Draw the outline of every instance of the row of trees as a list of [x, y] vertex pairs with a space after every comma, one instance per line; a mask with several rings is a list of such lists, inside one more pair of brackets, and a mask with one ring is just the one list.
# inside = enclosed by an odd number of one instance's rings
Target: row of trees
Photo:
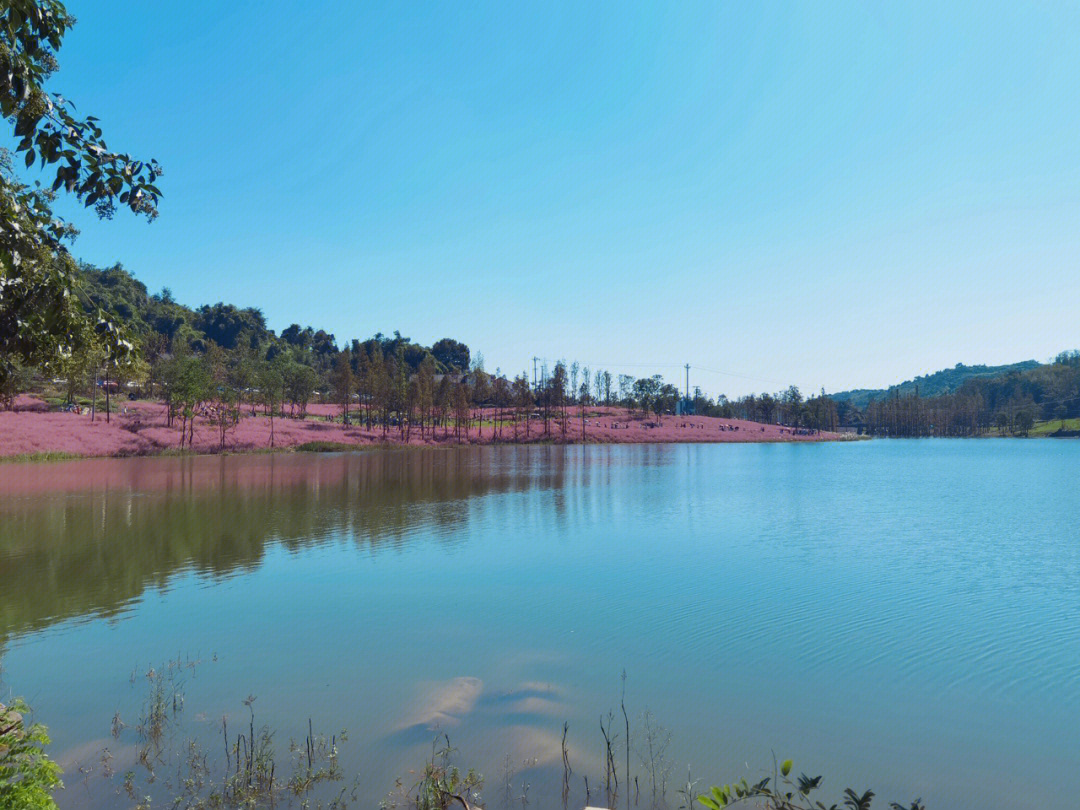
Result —
[[813, 397], [805, 397], [797, 386], [791, 386], [785, 391], [773, 394], [765, 393], [747, 395], [731, 403], [723, 402], [717, 409], [721, 415], [764, 423], [777, 423], [797, 428], [805, 428], [816, 430], [835, 431], [840, 424], [837, 403], [823, 392]]
[[[182, 436], [190, 436], [195, 416], [212, 413], [224, 442], [230, 425], [237, 425], [243, 403], [277, 416], [287, 407], [289, 416], [305, 417], [310, 400], [339, 402], [343, 418], [388, 432], [395, 427], [407, 436], [417, 429], [425, 438], [440, 427], [444, 435], [467, 436], [474, 427], [481, 435], [487, 426], [500, 439], [508, 428], [531, 438], [534, 428], [527, 417], [541, 418], [543, 434], [569, 435], [571, 406], [620, 405], [663, 420], [664, 415], [684, 410], [700, 414], [834, 430], [837, 423], [836, 404], [824, 397], [804, 398], [795, 386], [779, 394], [751, 395], [734, 401], [705, 398], [698, 388], [689, 402], [659, 375], [639, 378], [561, 361], [531, 384], [525, 373], [513, 378], [484, 371], [482, 356], [473, 360], [469, 346], [447, 337], [427, 348], [398, 333], [349, 342], [342, 350], [332, 333], [292, 324], [278, 336], [268, 328], [260, 311], [221, 303], [192, 309], [177, 303], [168, 288], [153, 296], [120, 265], [104, 269], [81, 265], [77, 277], [83, 298], [124, 330], [131, 352], [113, 353], [92, 333], [48, 369], [63, 381], [68, 401], [98, 390], [94, 383], [136, 383], [147, 397], [161, 396], [170, 406], [170, 418], [180, 422]], [[23, 373], [8, 390], [29, 386], [29, 377]]]
[[[397, 333], [351, 342], [340, 350], [333, 334], [293, 324], [277, 337], [258, 310], [221, 304], [190, 309], [176, 303], [168, 289], [154, 296], [120, 266], [99, 270], [85, 265], [78, 268], [79, 290], [87, 312], [104, 313], [97, 323], [88, 318], [73, 322], [71, 348], [49, 363], [49, 371], [62, 381], [69, 402], [102, 389], [106, 420], [113, 386], [136, 382], [148, 396], [160, 396], [170, 405], [170, 420], [180, 421], [182, 442], [190, 441], [193, 420], [202, 414], [219, 428], [222, 445], [245, 405], [271, 415], [304, 417], [311, 400], [338, 402], [344, 419], [404, 435], [468, 437], [473, 429], [499, 439], [509, 434], [570, 436], [572, 406], [619, 405], [662, 419], [678, 411], [822, 430], [857, 426], [876, 436], [970, 436], [993, 430], [1026, 433], [1036, 419], [1064, 419], [1080, 415], [1080, 352], [1064, 352], [1050, 364], [991, 378], [969, 379], [954, 393], [931, 397], [895, 392], [862, 408], [823, 393], [805, 398], [795, 385], [782, 392], [710, 399], [697, 388], [689, 399], [659, 375], [637, 378], [561, 361], [532, 384], [524, 373], [513, 378], [484, 371], [482, 356], [474, 361], [467, 346], [448, 337], [427, 348]], [[30, 386], [32, 369], [15, 360], [2, 391], [9, 403], [16, 391]], [[529, 416], [543, 421], [534, 427]], [[575, 411], [584, 420], [585, 408]]]
[[1080, 418], [1080, 352], [1068, 351], [1058, 355], [1052, 363], [1021, 371], [1014, 371], [997, 377], [969, 379], [956, 391], [935, 397], [923, 397], [917, 392], [905, 396], [895, 395], [879, 401], [871, 401], [863, 411], [852, 409], [845, 413], [845, 424], [862, 424], [869, 434], [903, 437], [936, 436], [975, 436], [989, 432], [1027, 434], [1038, 420], [1048, 421]]
[[[1026, 433], [1036, 419], [1064, 419], [1080, 415], [1080, 352], [1065, 352], [1049, 365], [967, 380], [958, 391], [935, 397], [895, 393], [861, 407], [821, 394], [806, 398], [795, 385], [782, 392], [710, 399], [697, 388], [689, 399], [659, 375], [637, 378], [561, 361], [531, 384], [526, 375], [488, 374], [466, 345], [448, 337], [427, 348], [398, 333], [351, 341], [341, 350], [333, 333], [294, 324], [276, 336], [257, 309], [218, 304], [191, 309], [177, 303], [167, 289], [154, 296], [120, 266], [100, 270], [84, 265], [76, 269], [77, 288], [86, 318], [72, 320], [70, 347], [51, 360], [47, 371], [62, 381], [69, 401], [101, 390], [106, 420], [110, 417], [109, 396], [115, 385], [138, 384], [146, 395], [163, 397], [189, 442], [194, 418], [201, 414], [215, 421], [223, 441], [246, 405], [272, 415], [305, 416], [311, 400], [339, 402], [343, 418], [405, 435], [468, 437], [472, 429], [501, 439], [508, 430], [531, 437], [535, 429], [566, 438], [570, 432], [572, 406], [620, 405], [663, 420], [667, 413], [684, 412], [823, 430], [857, 426], [876, 436], [969, 436], [992, 430]], [[32, 385], [32, 368], [13, 358], [0, 391], [9, 404], [15, 393]], [[542, 420], [542, 427], [530, 424], [529, 415]], [[584, 407], [575, 412], [584, 420]]]
[[[313, 398], [338, 403], [342, 422], [382, 431], [385, 438], [393, 431], [407, 442], [416, 430], [422, 439], [449, 438], [468, 440], [474, 428], [482, 439], [486, 428], [491, 439], [532, 437], [534, 417], [542, 416], [544, 433], [551, 433], [556, 422], [565, 438], [569, 428], [569, 404], [562, 366], [539, 392], [534, 390], [523, 373], [512, 380], [501, 374], [489, 375], [479, 366], [467, 374], [439, 371], [438, 361], [430, 354], [422, 359], [416, 372], [412, 372], [401, 344], [394, 357], [385, 358], [381, 350], [335, 351], [333, 366], [324, 379], [313, 367], [282, 351], [269, 357], [242, 347], [230, 350], [211, 342], [201, 355], [186, 349], [170, 355], [157, 364], [158, 392], [167, 404], [169, 425], [179, 424], [181, 448], [192, 441], [196, 417], [216, 426], [222, 448], [246, 411], [268, 415], [271, 427], [270, 445], [274, 442], [274, 420], [283, 416], [304, 419]], [[590, 395], [583, 389], [577, 401], [586, 401]]]

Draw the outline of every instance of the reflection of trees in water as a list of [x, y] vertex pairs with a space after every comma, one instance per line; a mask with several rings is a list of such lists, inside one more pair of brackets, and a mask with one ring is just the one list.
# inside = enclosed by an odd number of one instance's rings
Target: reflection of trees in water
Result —
[[[70, 487], [73, 491], [6, 498], [0, 504], [0, 569], [5, 586], [0, 593], [0, 631], [4, 635], [37, 629], [71, 617], [114, 614], [150, 586], [163, 586], [175, 572], [188, 569], [219, 577], [258, 566], [268, 542], [298, 549], [346, 537], [373, 551], [406, 543], [417, 531], [428, 530], [437, 538], [450, 538], [484, 505], [471, 499], [481, 495], [563, 487], [567, 468], [580, 469], [580, 455], [568, 460], [563, 448], [545, 448], [538, 454], [509, 448], [489, 450], [375, 452], [332, 456], [262, 456], [81, 462], [79, 482], [106, 481], [105, 487]], [[61, 480], [70, 468], [56, 470]]]

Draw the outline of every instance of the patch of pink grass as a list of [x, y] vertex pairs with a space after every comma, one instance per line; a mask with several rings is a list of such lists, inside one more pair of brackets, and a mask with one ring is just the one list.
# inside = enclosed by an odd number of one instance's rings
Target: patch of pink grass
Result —
[[[113, 413], [108, 422], [100, 412], [92, 421], [90, 415], [48, 411], [42, 401], [24, 395], [17, 400], [15, 411], [0, 412], [0, 456], [59, 453], [87, 456], [123, 456], [156, 454], [180, 446], [180, 421], [168, 426], [166, 407], [160, 403], [142, 401], [121, 403], [121, 413]], [[661, 419], [613, 407], [586, 408], [584, 442], [597, 443], [765, 442], [808, 441], [837, 438], [832, 434], [803, 435], [782, 426], [698, 416], [666, 416]], [[287, 449], [317, 441], [356, 446], [407, 444], [397, 427], [385, 432], [327, 420], [340, 415], [340, 409], [330, 404], [311, 405], [306, 419], [277, 417], [273, 421], [274, 448]], [[512, 423], [503, 424], [499, 442], [582, 442], [580, 408], [571, 408], [565, 431], [559, 419], [550, 419], [546, 433], [542, 420], [531, 420], [527, 437], [524, 424], [518, 427], [516, 439]], [[250, 451], [270, 448], [271, 420], [261, 413], [252, 416], [246, 408], [239, 424], [226, 431], [225, 451]], [[209, 420], [197, 417], [191, 450], [205, 454], [222, 450], [218, 430]], [[408, 445], [441, 445], [459, 443], [454, 431], [439, 428], [422, 439], [419, 429], [413, 428]], [[488, 424], [479, 432], [475, 425], [459, 441], [473, 444], [495, 442], [494, 429]], [[490, 422], [495, 414], [488, 408], [482, 418]]]

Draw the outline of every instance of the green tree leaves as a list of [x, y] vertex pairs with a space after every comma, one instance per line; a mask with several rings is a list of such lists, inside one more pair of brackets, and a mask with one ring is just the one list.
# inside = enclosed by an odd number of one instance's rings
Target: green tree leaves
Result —
[[[145, 161], [108, 149], [95, 117], [77, 118], [69, 101], [59, 94], [47, 92], [42, 85], [57, 69], [56, 53], [73, 21], [59, 0], [10, 0], [0, 5], [0, 114], [13, 124], [16, 155], [22, 154], [23, 168], [55, 166], [51, 188], [27, 184], [16, 175], [11, 153], [0, 149], [0, 385], [13, 371], [15, 362], [45, 366], [72, 349], [70, 339], [82, 314], [72, 271], [63, 243], [74, 235], [74, 229], [53, 214], [51, 204], [60, 190], [95, 208], [100, 217], [110, 217], [118, 204], [150, 220], [156, 217], [160, 191], [155, 184], [162, 172], [155, 160]], [[110, 357], [125, 350], [126, 338], [107, 326], [98, 330]], [[91, 312], [91, 322], [103, 323], [99, 313]]]
[[50, 743], [46, 728], [39, 724], [25, 725], [23, 717], [29, 710], [25, 703], [17, 700], [11, 708], [0, 705], [0, 809], [7, 810], [55, 810], [56, 805], [51, 796], [53, 790], [62, 786], [60, 779], [61, 768], [45, 754], [45, 746]]
[[73, 113], [73, 105], [61, 95], [45, 91], [42, 84], [57, 70], [56, 54], [67, 31], [74, 22], [62, 4], [56, 0], [9, 0], [0, 11], [0, 110], [4, 117], [14, 121], [14, 134], [19, 140], [15, 152], [24, 154], [24, 164], [28, 170], [39, 158], [41, 167], [56, 166], [51, 191], [63, 190], [79, 199], [87, 206], [98, 206], [99, 215], [110, 217], [117, 204], [127, 206], [132, 212], [152, 219], [156, 217], [160, 191], [155, 184], [163, 172], [155, 160], [145, 161], [109, 150], [95, 117], [78, 118]]

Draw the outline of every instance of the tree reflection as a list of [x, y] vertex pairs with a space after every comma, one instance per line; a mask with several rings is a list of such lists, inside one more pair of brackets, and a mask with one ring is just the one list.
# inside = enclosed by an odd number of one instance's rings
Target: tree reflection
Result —
[[105, 459], [56, 464], [3, 465], [0, 474], [0, 618], [0, 643], [9, 635], [35, 630], [72, 617], [115, 615], [147, 588], [165, 586], [176, 573], [190, 570], [215, 578], [258, 567], [270, 543], [298, 549], [333, 541], [355, 542], [374, 552], [406, 543], [421, 529], [446, 540], [468, 519], [473, 499], [488, 494], [563, 487], [566, 468], [561, 448], [538, 448], [540, 455], [560, 456], [559, 464], [522, 454], [520, 448], [476, 449], [448, 451], [395, 451], [321, 456], [304, 454], [153, 459]]

